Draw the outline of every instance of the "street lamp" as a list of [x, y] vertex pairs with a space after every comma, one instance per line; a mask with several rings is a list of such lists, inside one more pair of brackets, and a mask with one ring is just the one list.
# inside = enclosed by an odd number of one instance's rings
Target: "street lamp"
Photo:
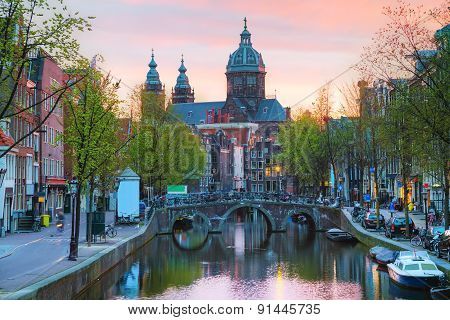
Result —
[[75, 206], [75, 202], [74, 200], [76, 196], [78, 187], [78, 182], [76, 178], [74, 177], [69, 183], [69, 192], [71, 196], [72, 218], [71, 238], [70, 245], [70, 252], [68, 260], [73, 261], [77, 261], [78, 251], [77, 245], [78, 246], [75, 235], [75, 210], [76, 210]]

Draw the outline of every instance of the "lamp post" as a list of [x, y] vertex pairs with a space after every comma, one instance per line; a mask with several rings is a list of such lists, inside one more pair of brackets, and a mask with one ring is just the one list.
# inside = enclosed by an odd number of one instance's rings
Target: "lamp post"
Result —
[[70, 249], [70, 253], [68, 259], [68, 260], [72, 261], [76, 261], [77, 260], [78, 250], [78, 246], [75, 235], [76, 232], [75, 227], [75, 215], [76, 207], [75, 209], [76, 204], [74, 200], [75, 200], [77, 192], [78, 186], [78, 182], [76, 178], [74, 177], [69, 183], [69, 192], [71, 196], [72, 222], [71, 234]]
[[424, 207], [425, 223], [425, 229], [428, 230], [428, 225], [427, 204], [427, 198], [428, 192], [425, 188], [422, 192], [424, 203]]

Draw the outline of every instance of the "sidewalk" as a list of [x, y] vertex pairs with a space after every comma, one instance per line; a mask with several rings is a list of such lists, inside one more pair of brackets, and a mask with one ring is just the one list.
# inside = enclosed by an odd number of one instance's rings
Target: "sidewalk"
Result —
[[[116, 226], [118, 234], [115, 238], [108, 238], [106, 242], [94, 243], [89, 247], [85, 240], [86, 226], [86, 215], [82, 213], [80, 224], [80, 233], [79, 256], [77, 261], [69, 261], [68, 259], [71, 230], [71, 221], [66, 221], [64, 232], [59, 232], [54, 224], [47, 228], [42, 228], [42, 232], [13, 234], [0, 239], [0, 295], [16, 291], [43, 279], [67, 269], [85, 260], [108, 247], [138, 232], [140, 227], [136, 225], [124, 226], [120, 225]], [[114, 222], [114, 212], [108, 212], [106, 218], [106, 224]]]
[[[402, 238], [396, 238], [390, 239], [384, 236], [384, 229], [379, 230], [367, 229], [363, 228], [360, 223], [356, 223], [352, 222], [351, 215], [352, 207], [344, 207], [342, 211], [345, 215], [347, 219], [349, 224], [351, 224], [354, 229], [361, 234], [368, 236], [375, 240], [380, 244], [387, 243], [392, 244], [397, 247], [407, 251], [423, 250], [425, 249], [413, 247], [408, 239]], [[449, 275], [450, 263], [446, 259], [438, 258], [432, 253], [428, 251], [431, 259], [433, 261], [439, 266], [446, 270], [447, 275]], [[417, 227], [425, 227], [425, 223], [424, 214], [421, 212], [412, 212], [410, 215], [414, 222]], [[390, 214], [389, 210], [380, 210], [380, 212], [385, 218], [389, 218]], [[404, 212], [395, 212], [393, 216], [404, 216]]]

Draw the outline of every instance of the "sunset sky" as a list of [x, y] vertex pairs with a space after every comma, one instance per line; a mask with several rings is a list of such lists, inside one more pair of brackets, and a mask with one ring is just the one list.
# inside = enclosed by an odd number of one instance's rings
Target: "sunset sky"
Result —
[[[339, 1], [311, 0], [280, 0], [276, 1], [254, 0], [230, 0], [224, 1], [205, 0], [66, 0], [68, 6], [86, 16], [95, 16], [93, 31], [82, 34], [80, 38], [82, 55], [90, 57], [100, 52], [106, 60], [101, 66], [123, 81], [124, 85], [120, 93], [125, 99], [129, 90], [125, 85], [132, 87], [145, 81], [152, 48], [154, 48], [159, 73], [168, 93], [174, 85], [183, 52], [188, 76], [196, 94], [196, 101], [224, 100], [226, 93], [225, 67], [229, 56], [238, 46], [243, 25], [243, 18], [247, 17], [249, 30], [252, 34], [253, 47], [262, 53], [266, 68], [266, 95], [273, 95], [277, 90], [277, 98], [285, 107], [292, 106], [358, 61], [363, 47], [369, 44], [372, 36], [386, 21], [381, 12], [383, 6], [396, 3], [392, 0], [343, 0]], [[357, 79], [356, 72], [348, 72], [333, 83], [332, 89], [336, 92], [336, 88]], [[441, 0], [411, 1], [415, 4], [423, 3], [426, 8], [439, 4]], [[306, 108], [315, 96], [299, 104]], [[340, 99], [335, 92], [335, 101]]]

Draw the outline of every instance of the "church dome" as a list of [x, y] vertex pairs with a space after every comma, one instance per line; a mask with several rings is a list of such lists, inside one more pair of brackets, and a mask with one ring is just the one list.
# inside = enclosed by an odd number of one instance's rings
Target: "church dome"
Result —
[[241, 34], [241, 41], [238, 49], [231, 54], [227, 66], [227, 72], [246, 72], [250, 71], [259, 72], [265, 72], [265, 66], [263, 61], [262, 56], [259, 52], [252, 47], [251, 38], [251, 33], [247, 29], [247, 21], [248, 20], [244, 19], [244, 29]]

